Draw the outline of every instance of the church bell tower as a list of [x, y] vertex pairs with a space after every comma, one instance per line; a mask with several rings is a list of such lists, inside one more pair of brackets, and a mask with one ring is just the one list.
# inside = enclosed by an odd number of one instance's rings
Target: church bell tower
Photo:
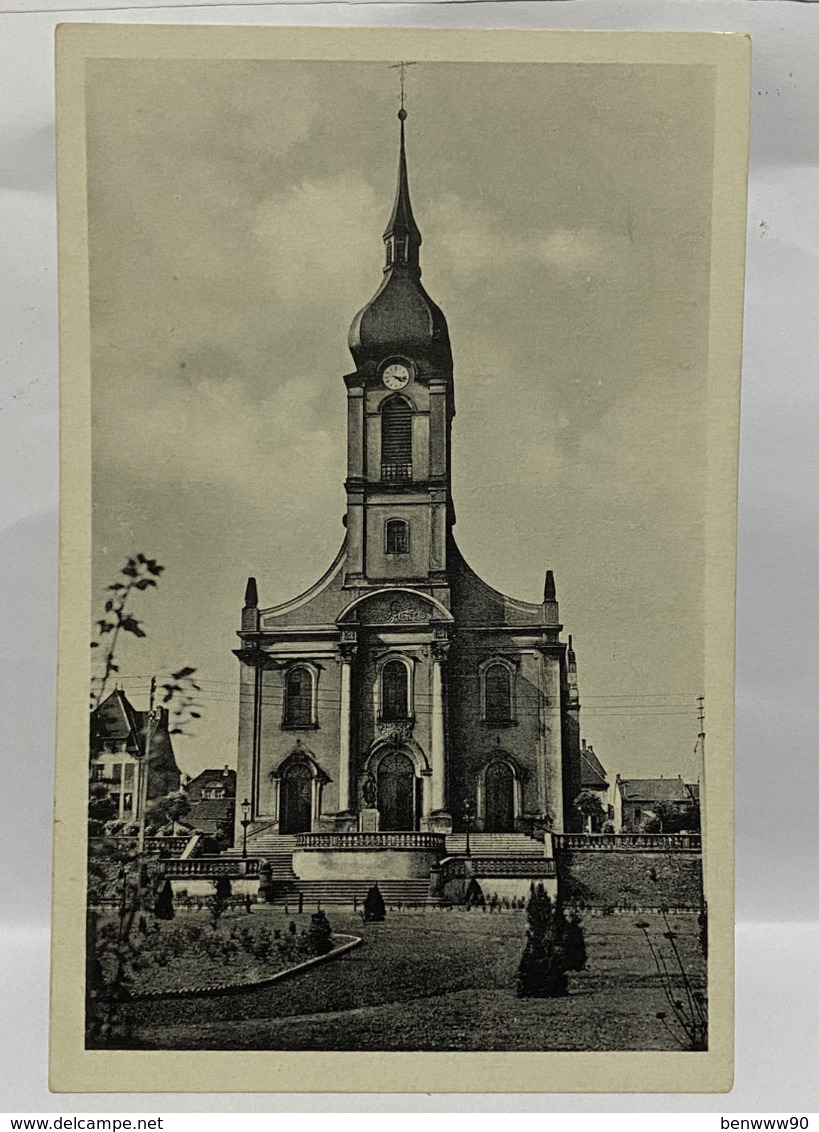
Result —
[[406, 109], [399, 110], [400, 132], [398, 183], [392, 212], [383, 236], [385, 251], [384, 278], [377, 292], [353, 320], [347, 341], [357, 369], [345, 377], [348, 401], [348, 460], [346, 485], [347, 567], [344, 586], [358, 588], [400, 583], [423, 589], [447, 601], [449, 531], [454, 522], [450, 474], [450, 433], [454, 412], [452, 356], [444, 315], [421, 284], [420, 249], [422, 238], [411, 208], [405, 144]]

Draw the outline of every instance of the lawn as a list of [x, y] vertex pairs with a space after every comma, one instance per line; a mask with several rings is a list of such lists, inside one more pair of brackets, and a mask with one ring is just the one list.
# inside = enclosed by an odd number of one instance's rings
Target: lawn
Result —
[[[666, 929], [659, 915], [590, 917], [586, 920], [588, 970], [570, 975], [570, 997], [551, 1000], [519, 999], [515, 993], [515, 975], [525, 936], [526, 918], [523, 912], [489, 913], [439, 910], [392, 912], [383, 924], [364, 924], [350, 913], [327, 911], [334, 931], [363, 936], [363, 945], [333, 961], [280, 983], [224, 996], [132, 1004], [128, 1010], [133, 1044], [141, 1048], [283, 1050], [656, 1050], [680, 1048], [655, 1015], [669, 1008], [642, 933], [633, 926], [639, 918], [649, 922], [652, 935], [668, 948], [660, 933]], [[672, 918], [686, 966], [693, 979], [704, 989], [704, 965], [697, 946], [696, 917], [681, 915]], [[280, 929], [291, 919], [306, 927], [310, 915], [287, 917], [275, 909], [258, 909], [252, 917]]]

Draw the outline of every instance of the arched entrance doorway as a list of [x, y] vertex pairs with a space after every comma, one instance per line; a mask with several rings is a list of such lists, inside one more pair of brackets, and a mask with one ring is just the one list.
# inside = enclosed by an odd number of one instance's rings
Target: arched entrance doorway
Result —
[[293, 762], [284, 770], [281, 781], [280, 798], [279, 832], [285, 834], [309, 832], [311, 828], [312, 806], [312, 775], [310, 767], [305, 762]]
[[487, 832], [513, 832], [514, 828], [515, 807], [514, 803], [515, 783], [513, 771], [507, 762], [494, 762], [486, 769], [485, 784], [485, 820], [484, 827]]
[[388, 831], [409, 831], [415, 829], [416, 793], [414, 767], [410, 758], [399, 751], [393, 751], [384, 756], [378, 766], [377, 779], [377, 796], [380, 829]]

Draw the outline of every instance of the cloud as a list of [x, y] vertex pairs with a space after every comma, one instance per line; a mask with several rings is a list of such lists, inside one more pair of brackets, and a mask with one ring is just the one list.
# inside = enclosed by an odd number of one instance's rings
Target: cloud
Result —
[[590, 228], [557, 229], [548, 233], [533, 249], [536, 255], [551, 267], [567, 272], [580, 271], [603, 271], [614, 263], [619, 256], [628, 255], [630, 242], [627, 236], [618, 235]]
[[533, 229], [525, 236], [510, 237], [498, 218], [480, 204], [449, 194], [429, 210], [423, 227], [430, 232], [429, 244], [435, 249], [435, 258], [440, 267], [460, 277], [478, 273], [496, 273], [503, 267], [539, 264], [565, 274], [577, 272], [601, 273], [620, 266], [621, 259], [630, 255], [631, 243], [629, 236], [591, 227]]
[[[176, 490], [218, 491], [239, 494], [249, 508], [263, 503], [266, 510], [314, 508], [316, 497], [335, 485], [343, 471], [343, 437], [319, 426], [319, 388], [304, 376], [278, 381], [265, 401], [250, 401], [246, 384], [235, 377], [202, 377], [183, 387], [148, 378], [117, 392], [115, 399], [100, 395], [96, 407], [95, 466], [100, 473], [121, 483], [123, 496], [134, 498], [146, 490], [170, 498]], [[102, 422], [128, 421], [128, 427], [104, 428]]]
[[384, 201], [377, 198], [374, 189], [366, 180], [348, 174], [318, 180], [308, 180], [266, 199], [257, 209], [254, 232], [269, 266], [270, 282], [278, 298], [292, 308], [321, 306], [331, 301], [349, 310], [349, 317], [374, 291], [382, 264], [381, 224], [384, 220]]

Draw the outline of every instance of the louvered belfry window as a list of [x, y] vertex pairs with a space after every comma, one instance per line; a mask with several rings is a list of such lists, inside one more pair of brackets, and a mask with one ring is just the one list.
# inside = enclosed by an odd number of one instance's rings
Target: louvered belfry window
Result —
[[412, 479], [412, 410], [403, 398], [396, 397], [389, 400], [384, 406], [381, 416], [381, 480], [398, 481]]

